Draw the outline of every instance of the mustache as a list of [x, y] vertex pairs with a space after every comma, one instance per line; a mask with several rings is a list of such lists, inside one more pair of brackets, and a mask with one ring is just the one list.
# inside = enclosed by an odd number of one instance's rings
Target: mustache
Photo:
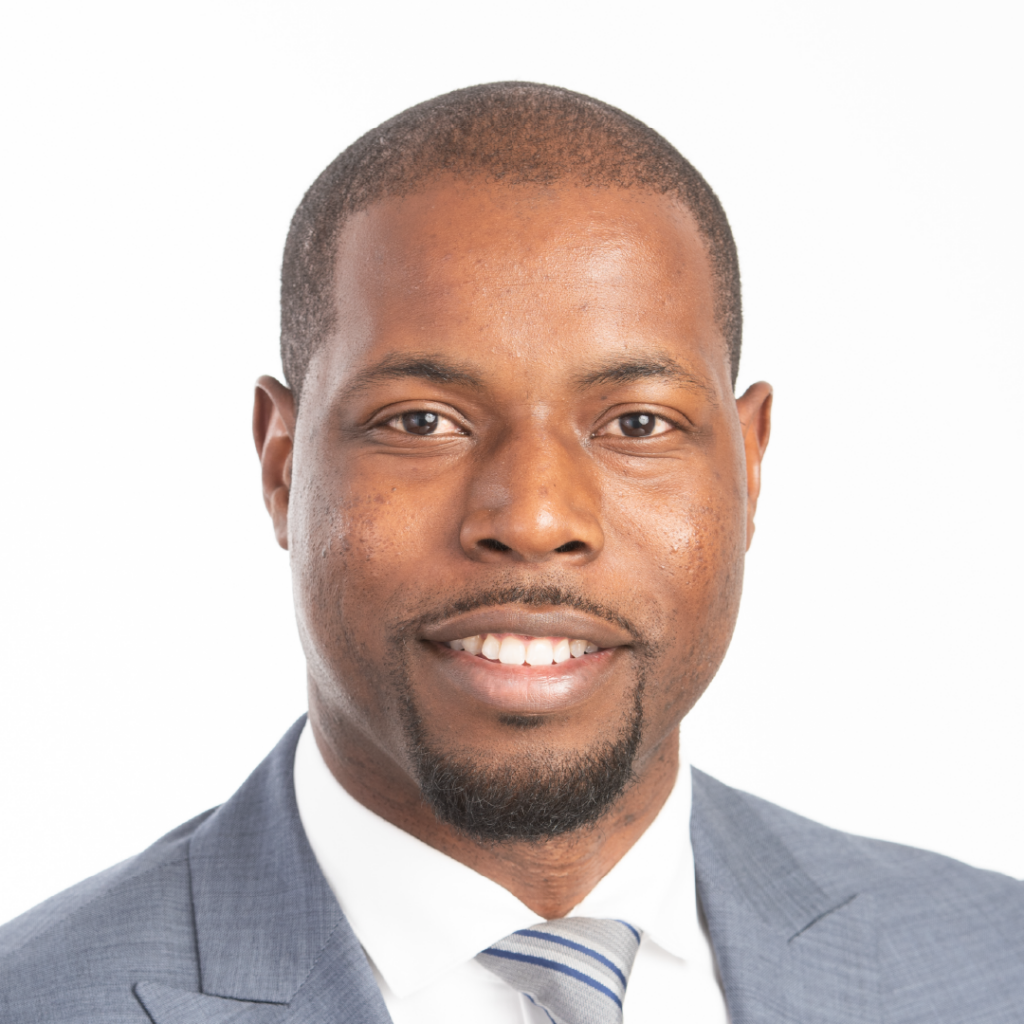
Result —
[[414, 634], [428, 624], [480, 609], [504, 605], [537, 606], [562, 606], [586, 613], [615, 624], [633, 637], [636, 647], [649, 650], [653, 645], [643, 630], [635, 623], [615, 609], [584, 595], [578, 590], [560, 585], [536, 585], [517, 584], [491, 588], [470, 594], [464, 594], [422, 614], [398, 623], [397, 632], [406, 636]]

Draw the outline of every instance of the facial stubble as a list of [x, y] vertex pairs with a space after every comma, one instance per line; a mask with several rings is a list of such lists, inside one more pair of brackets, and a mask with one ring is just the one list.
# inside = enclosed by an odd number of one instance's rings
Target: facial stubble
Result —
[[[640, 643], [629, 653], [634, 665], [634, 680], [624, 699], [624, 719], [616, 737], [572, 752], [554, 751], [543, 743], [544, 716], [503, 716], [498, 723], [504, 730], [537, 733], [536, 750], [517, 752], [514, 759], [495, 763], [440, 749], [432, 743], [410, 681], [408, 634], [417, 632], [407, 622], [392, 633], [387, 668], [391, 690], [397, 695], [401, 720], [415, 774], [423, 796], [439, 820], [476, 839], [489, 842], [541, 841], [595, 825], [631, 784], [643, 733], [645, 676], [644, 643]], [[549, 588], [527, 591], [517, 588], [458, 604], [458, 608], [515, 601], [530, 604], [566, 604], [593, 612], [598, 608], [576, 595]], [[622, 619], [603, 608], [599, 611], [625, 625]]]
[[[492, 842], [538, 842], [596, 825], [631, 783], [642, 736], [644, 684], [641, 676], [633, 686], [630, 711], [618, 736], [588, 749], [558, 754], [542, 748], [534, 753], [518, 753], [513, 761], [488, 765], [439, 751], [430, 745], [410, 689], [403, 688], [402, 715], [421, 791], [439, 820], [478, 840]], [[520, 729], [532, 727], [537, 719], [503, 721], [503, 728]]]

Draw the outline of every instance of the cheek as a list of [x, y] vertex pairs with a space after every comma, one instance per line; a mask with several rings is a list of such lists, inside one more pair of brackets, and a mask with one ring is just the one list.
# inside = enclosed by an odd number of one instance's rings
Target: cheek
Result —
[[360, 474], [357, 467], [330, 477], [325, 474], [307, 477], [293, 491], [293, 508], [290, 512], [290, 541], [296, 603], [311, 626], [330, 633], [323, 639], [338, 649], [344, 640], [362, 646], [376, 644], [380, 625], [400, 607], [405, 608], [414, 593], [427, 591], [447, 542], [451, 540], [453, 518], [436, 496]]
[[703, 473], [687, 472], [640, 493], [633, 487], [610, 493], [608, 519], [612, 506], [620, 511], [615, 517], [620, 553], [620, 577], [632, 581], [627, 600], [635, 607], [648, 607], [662, 644], [650, 698], [660, 709], [654, 716], [673, 720], [690, 708], [714, 675], [731, 638], [738, 611], [742, 582], [746, 532], [744, 480], [738, 470], [724, 475], [709, 470]]
[[352, 625], [360, 618], [348, 609], [357, 593], [362, 602], [375, 602], [380, 584], [388, 580], [389, 570], [408, 536], [387, 495], [380, 493], [359, 493], [355, 488], [331, 490], [319, 483], [309, 485], [297, 496], [299, 508], [290, 537], [293, 572], [296, 586], [317, 616], [332, 620], [343, 616]]
[[406, 514], [387, 489], [361, 488], [358, 480], [348, 487], [322, 476], [301, 481], [293, 490], [290, 530], [293, 587], [298, 629], [306, 657], [312, 704], [325, 721], [332, 718], [339, 729], [344, 721], [376, 734], [393, 726], [399, 720], [394, 708], [394, 694], [381, 683], [381, 669], [390, 656], [380, 626], [401, 595], [409, 573], [400, 566], [406, 547], [416, 537]]
[[679, 472], [677, 479], [670, 476], [658, 485], [642, 489], [626, 486], [610, 493], [606, 506], [606, 516], [624, 547], [642, 566], [642, 581], [687, 603], [689, 597], [705, 602], [721, 585], [728, 585], [729, 570], [743, 554], [746, 530], [744, 495], [737, 473], [723, 478], [716, 473], [696, 474]]

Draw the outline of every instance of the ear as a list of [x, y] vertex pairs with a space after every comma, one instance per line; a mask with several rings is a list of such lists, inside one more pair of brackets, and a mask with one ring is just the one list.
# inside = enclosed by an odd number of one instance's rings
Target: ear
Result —
[[763, 381], [750, 386], [742, 396], [736, 400], [745, 449], [747, 484], [747, 549], [749, 549], [755, 529], [754, 518], [761, 485], [761, 463], [769, 440], [773, 394], [771, 386]]
[[272, 376], [261, 376], [256, 384], [252, 426], [253, 436], [262, 467], [262, 483], [265, 505], [271, 516], [277, 541], [282, 548], [288, 549], [288, 511], [295, 426], [295, 406], [293, 393]]

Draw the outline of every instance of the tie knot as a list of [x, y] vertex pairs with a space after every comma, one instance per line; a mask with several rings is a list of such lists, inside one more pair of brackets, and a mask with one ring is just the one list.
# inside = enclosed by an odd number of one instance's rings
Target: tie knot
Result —
[[516, 932], [477, 955], [481, 964], [543, 1007], [555, 1024], [621, 1024], [623, 1000], [629, 975], [640, 941], [640, 933], [626, 922], [610, 919], [566, 918], [548, 922]]

